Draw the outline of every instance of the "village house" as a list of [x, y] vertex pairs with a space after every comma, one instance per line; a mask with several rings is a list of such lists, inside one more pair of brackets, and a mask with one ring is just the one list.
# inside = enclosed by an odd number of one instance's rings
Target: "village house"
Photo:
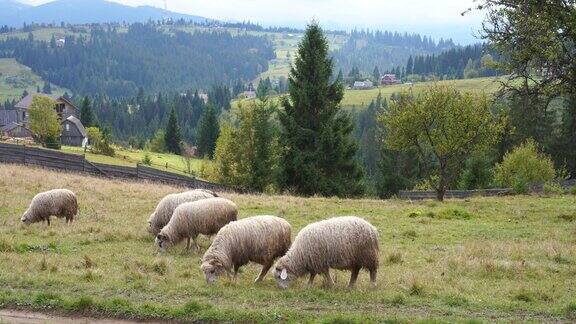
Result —
[[373, 82], [369, 80], [364, 80], [366, 81], [355, 81], [353, 85], [353, 89], [358, 90], [363, 90], [370, 89], [374, 88], [374, 84]]
[[384, 86], [388, 85], [392, 85], [401, 83], [401, 80], [398, 80], [395, 74], [385, 74], [381, 77], [380, 84]]
[[29, 117], [28, 110], [33, 100], [34, 96], [44, 96], [50, 98], [56, 102], [55, 109], [62, 124], [62, 128], [61, 141], [63, 145], [77, 146], [81, 146], [84, 142], [87, 136], [84, 127], [78, 118], [79, 112], [78, 108], [69, 100], [63, 96], [42, 94], [37, 93], [28, 95], [15, 105], [14, 110], [6, 110], [0, 111], [0, 130], [5, 136], [18, 138], [27, 137], [31, 137], [32, 133], [29, 128]]

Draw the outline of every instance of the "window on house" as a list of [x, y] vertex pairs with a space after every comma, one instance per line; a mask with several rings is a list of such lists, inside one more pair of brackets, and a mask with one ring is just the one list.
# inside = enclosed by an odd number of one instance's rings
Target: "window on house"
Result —
[[65, 110], [65, 105], [63, 104], [57, 104], [56, 107], [56, 111], [60, 119], [62, 119], [64, 110]]
[[65, 126], [67, 132], [71, 131], [70, 130], [70, 125], [68, 124], [66, 124], [66, 128]]

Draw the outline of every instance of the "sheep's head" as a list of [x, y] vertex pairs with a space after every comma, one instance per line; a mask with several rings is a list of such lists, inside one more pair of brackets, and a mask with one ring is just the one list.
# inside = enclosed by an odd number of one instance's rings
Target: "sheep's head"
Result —
[[222, 263], [218, 260], [214, 259], [209, 259], [211, 260], [204, 261], [201, 266], [201, 270], [204, 272], [206, 279], [208, 283], [214, 283], [217, 279], [220, 276], [226, 273], [227, 272], [225, 268]]
[[279, 287], [283, 289], [287, 289], [290, 285], [293, 280], [297, 278], [297, 277], [290, 268], [288, 264], [288, 260], [286, 256], [280, 258], [274, 267], [273, 271], [273, 275], [276, 280]]
[[155, 242], [158, 246], [163, 253], [167, 248], [171, 246], [171, 241], [167, 235], [161, 232], [156, 236]]
[[29, 211], [27, 210], [20, 219], [22, 223], [26, 225], [30, 225], [32, 222], [31, 218], [29, 214]]
[[162, 229], [159, 229], [154, 225], [152, 220], [155, 218], [155, 212], [151, 214], [148, 220], [148, 226], [147, 230], [150, 234], [157, 235], [160, 231]]

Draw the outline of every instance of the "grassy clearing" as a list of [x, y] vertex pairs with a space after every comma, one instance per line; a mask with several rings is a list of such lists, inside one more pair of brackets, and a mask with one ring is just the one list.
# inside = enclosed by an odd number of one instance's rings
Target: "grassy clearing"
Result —
[[[6, 100], [20, 100], [24, 89], [30, 93], [35, 93], [38, 86], [42, 88], [44, 84], [44, 80], [33, 72], [30, 68], [17, 62], [15, 59], [9, 58], [0, 58], [0, 101], [3, 102]], [[62, 95], [67, 90], [53, 85], [53, 93]]]
[[[411, 321], [430, 318], [446, 321], [480, 320], [551, 321], [574, 320], [576, 312], [576, 221], [564, 215], [576, 215], [576, 196], [482, 198], [449, 201], [445, 203], [309, 198], [223, 194], [238, 204], [241, 217], [262, 214], [275, 214], [286, 218], [293, 226], [295, 234], [308, 223], [336, 215], [360, 215], [378, 227], [381, 237], [381, 264], [376, 291], [370, 289], [366, 272], [362, 271], [357, 290], [344, 289], [349, 273], [337, 272], [337, 288], [322, 290], [320, 281], [314, 288], [306, 288], [303, 278], [291, 290], [279, 291], [269, 275], [259, 286], [252, 283], [260, 268], [253, 265], [243, 268], [237, 283], [225, 279], [212, 286], [206, 284], [199, 270], [200, 256], [186, 252], [181, 245], [160, 256], [145, 230], [147, 217], [160, 198], [179, 189], [161, 185], [106, 180], [19, 166], [0, 165], [0, 306], [59, 311], [109, 317], [246, 321], [326, 322], [337, 321], [365, 322], [386, 320]], [[19, 224], [19, 218], [36, 192], [57, 187], [68, 187], [79, 195], [80, 215], [72, 227], [56, 220], [51, 228], [38, 224], [25, 228]], [[205, 251], [210, 242], [203, 237], [200, 242]]]
[[[412, 91], [416, 94], [435, 83], [433, 82], [420, 82], [410, 85], [402, 84], [371, 89], [369, 90], [346, 90], [342, 104], [343, 107], [354, 107], [358, 108], [365, 107], [380, 94], [381, 92], [384, 98], [389, 98], [392, 94], [404, 91]], [[497, 82], [498, 78], [480, 78], [460, 80], [439, 81], [438, 84], [450, 85], [461, 91], [467, 91], [479, 93], [483, 92], [489, 94], [496, 92], [501, 85]]]
[[[115, 156], [113, 157], [86, 152], [85, 156], [89, 161], [94, 162], [101, 163], [124, 166], [130, 166], [135, 167], [138, 163], [142, 163], [146, 152], [141, 150], [134, 150], [119, 148], [115, 147]], [[148, 152], [152, 165], [150, 166], [162, 170], [182, 174], [186, 174], [187, 168], [186, 164], [181, 156], [167, 153], [160, 153]], [[84, 149], [80, 147], [63, 146], [62, 151], [66, 153], [84, 154]], [[193, 172], [198, 172], [201, 168], [203, 160], [199, 159], [193, 159], [192, 161], [191, 168]]]

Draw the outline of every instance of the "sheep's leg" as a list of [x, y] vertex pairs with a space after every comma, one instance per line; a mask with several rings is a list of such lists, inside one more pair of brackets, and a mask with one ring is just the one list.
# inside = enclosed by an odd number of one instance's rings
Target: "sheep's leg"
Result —
[[187, 239], [187, 243], [186, 250], [189, 251], [191, 246], [191, 239], [189, 236]]
[[259, 275], [256, 279], [255, 282], [259, 282], [262, 281], [265, 276], [271, 267], [272, 266], [272, 262], [271, 262], [264, 265], [263, 266], [261, 271]]
[[239, 271], [240, 265], [236, 264], [233, 267], [234, 270], [233, 275], [233, 280], [236, 281], [238, 272]]
[[200, 253], [201, 252], [201, 248], [198, 242], [197, 237], [196, 237], [193, 239], [197, 253]]
[[310, 278], [309, 276], [308, 284], [309, 286], [313, 286], [313, 284], [316, 274], [314, 273], [310, 273]]
[[47, 224], [47, 226], [50, 226], [50, 217], [48, 217], [46, 218]]
[[375, 269], [371, 269], [370, 272], [370, 278], [371, 284], [373, 288], [376, 288], [376, 278], [377, 270]]
[[348, 287], [349, 288], [353, 288], [357, 280], [360, 268], [353, 268], [352, 271], [350, 281]]
[[323, 275], [325, 279], [325, 287], [331, 287], [335, 284], [334, 283], [333, 279], [330, 274], [329, 269], [323, 273]]

